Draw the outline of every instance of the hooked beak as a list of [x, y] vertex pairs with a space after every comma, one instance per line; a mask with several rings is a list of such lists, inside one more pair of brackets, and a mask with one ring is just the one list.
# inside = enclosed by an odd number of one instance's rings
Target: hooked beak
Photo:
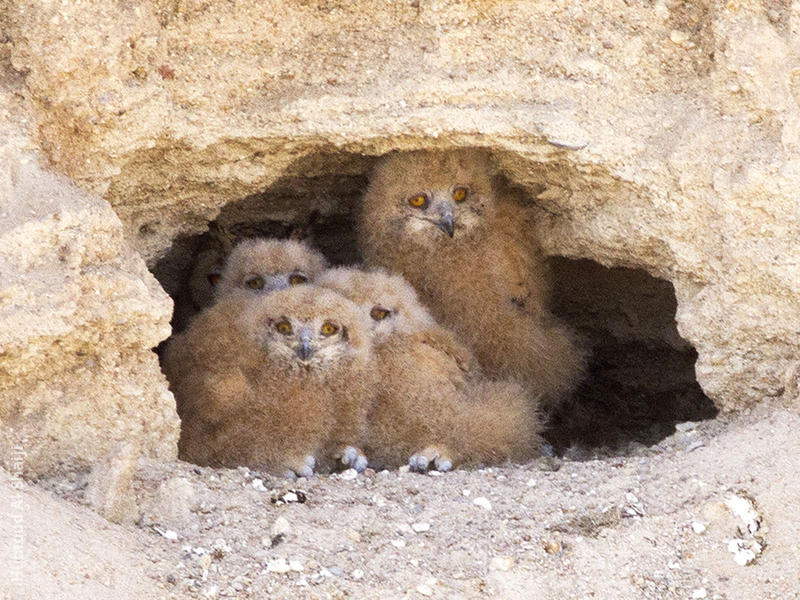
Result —
[[437, 227], [451, 238], [454, 236], [454, 219], [452, 213], [448, 212], [441, 215], [440, 219], [436, 223]]
[[303, 331], [300, 335], [300, 342], [296, 349], [296, 353], [298, 357], [302, 360], [307, 360], [314, 353], [314, 349], [311, 344], [311, 337], [310, 332]]

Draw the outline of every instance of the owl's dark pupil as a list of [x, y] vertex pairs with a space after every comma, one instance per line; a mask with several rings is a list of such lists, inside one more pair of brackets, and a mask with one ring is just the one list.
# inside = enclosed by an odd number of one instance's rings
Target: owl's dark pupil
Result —
[[370, 315], [373, 320], [379, 321], [384, 319], [388, 317], [392, 312], [387, 309], [383, 308], [379, 306], [376, 306], [371, 309]]
[[260, 277], [255, 277], [246, 281], [246, 284], [252, 289], [263, 289], [264, 285], [264, 280]]

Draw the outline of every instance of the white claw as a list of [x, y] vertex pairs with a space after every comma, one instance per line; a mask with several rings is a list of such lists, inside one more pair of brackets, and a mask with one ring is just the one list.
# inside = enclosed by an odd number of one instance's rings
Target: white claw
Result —
[[436, 469], [441, 472], [446, 472], [452, 470], [452, 463], [450, 460], [437, 458], [434, 462]]
[[346, 446], [342, 452], [341, 460], [342, 464], [355, 470], [359, 473], [363, 472], [366, 469], [368, 461], [364, 454], [354, 446]]
[[409, 459], [409, 466], [410, 470], [423, 473], [427, 471], [428, 467], [429, 461], [426, 457], [420, 454], [413, 454]]
[[368, 462], [366, 456], [360, 455], [356, 460], [353, 467], [357, 472], [361, 473], [366, 469]]

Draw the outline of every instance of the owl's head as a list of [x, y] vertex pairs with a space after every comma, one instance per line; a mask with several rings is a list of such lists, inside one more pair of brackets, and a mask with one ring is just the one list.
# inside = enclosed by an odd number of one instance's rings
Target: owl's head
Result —
[[213, 303], [217, 286], [221, 278], [224, 262], [224, 256], [218, 249], [205, 249], [196, 256], [189, 283], [190, 296], [194, 307], [198, 310]]
[[486, 227], [486, 218], [493, 209], [491, 181], [491, 157], [487, 152], [477, 149], [460, 149], [449, 151], [420, 151], [392, 153], [383, 157], [374, 170], [363, 202], [362, 225], [363, 233], [377, 232], [404, 241], [411, 241], [418, 245], [433, 247], [466, 241]]
[[270, 364], [277, 367], [309, 374], [325, 375], [327, 371], [356, 362], [364, 363], [370, 358], [371, 342], [358, 306], [346, 298], [330, 290], [311, 285], [277, 291], [258, 298], [251, 302], [243, 312], [240, 322], [251, 342], [267, 355]]
[[381, 269], [365, 271], [354, 268], [338, 267], [324, 272], [317, 279], [318, 285], [335, 290], [360, 306], [363, 315], [367, 318], [374, 342], [379, 343], [395, 333], [410, 334], [427, 328], [433, 325], [435, 321], [418, 299], [415, 290], [402, 276], [389, 274]]
[[228, 257], [216, 287], [215, 298], [220, 298], [237, 289], [245, 290], [254, 294], [264, 294], [311, 282], [326, 266], [325, 258], [319, 253], [303, 243], [292, 240], [262, 239], [248, 239], [236, 245]]

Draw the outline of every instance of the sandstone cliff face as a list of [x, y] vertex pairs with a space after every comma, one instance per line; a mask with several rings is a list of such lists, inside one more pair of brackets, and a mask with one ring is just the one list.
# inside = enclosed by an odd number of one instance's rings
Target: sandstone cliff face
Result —
[[[118, 411], [138, 410], [134, 397], [163, 416], [166, 391], [153, 357], [141, 353], [166, 335], [167, 301], [131, 252], [136, 249], [152, 269], [180, 237], [198, 234], [239, 200], [248, 203], [248, 218], [298, 222], [313, 209], [325, 216], [346, 214], [352, 204], [352, 183], [362, 180], [375, 156], [394, 149], [475, 145], [493, 149], [501, 175], [522, 188], [538, 217], [538, 232], [548, 253], [647, 271], [674, 284], [679, 333], [697, 349], [696, 379], [720, 409], [738, 409], [769, 396], [796, 394], [800, 338], [800, 158], [799, 64], [800, 10], [785, 3], [760, 1], [498, 2], [415, 1], [386, 3], [316, 0], [291, 2], [171, 0], [78, 2], [5, 0], [0, 15], [8, 60], [25, 77], [21, 89], [35, 145], [57, 170], [109, 203], [122, 222], [126, 243], [107, 206], [85, 196], [69, 201], [54, 197], [30, 224], [2, 225], [3, 240], [47, 230], [52, 251], [65, 230], [77, 234], [63, 262], [51, 251], [45, 258], [59, 296], [16, 290], [12, 306], [34, 306], [23, 327], [34, 339], [18, 344], [5, 369], [22, 375], [45, 365], [41, 348], [51, 348], [64, 327], [73, 332], [60, 345], [79, 352], [89, 340], [102, 344], [116, 381], [140, 382], [114, 390]], [[70, 395], [101, 394], [89, 375], [76, 380], [63, 369], [59, 378], [25, 388], [32, 407], [53, 399], [53, 388]], [[32, 274], [31, 250], [16, 249], [13, 272]], [[79, 312], [81, 326], [61, 326], [60, 310]], [[44, 276], [25, 275], [28, 290], [46, 285]], [[153, 432], [174, 427], [165, 415]], [[69, 370], [89, 359], [70, 356]]]
[[[121, 222], [106, 201], [78, 189], [67, 178], [43, 171], [19, 127], [19, 115], [13, 109], [0, 116], [0, 330], [0, 454], [6, 467], [10, 461], [22, 460], [26, 476], [44, 475], [59, 469], [86, 468], [121, 441], [131, 442], [140, 454], [169, 459], [175, 458], [178, 424], [174, 404], [152, 348], [169, 334], [170, 300], [147, 269], [143, 260], [125, 241]], [[14, 103], [5, 89], [0, 98]]]

